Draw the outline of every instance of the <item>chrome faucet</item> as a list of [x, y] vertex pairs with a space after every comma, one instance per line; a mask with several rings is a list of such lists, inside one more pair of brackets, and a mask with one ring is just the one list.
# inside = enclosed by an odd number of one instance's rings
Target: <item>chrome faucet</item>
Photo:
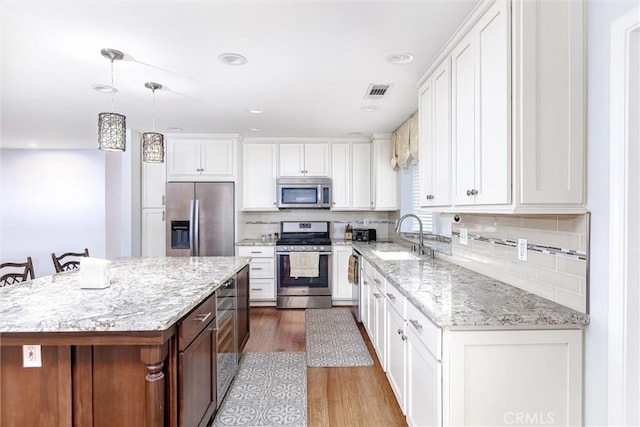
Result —
[[424, 248], [423, 244], [424, 242], [423, 229], [423, 225], [421, 219], [415, 214], [410, 213], [402, 216], [399, 220], [395, 230], [396, 234], [400, 235], [400, 230], [402, 222], [408, 217], [413, 217], [418, 221], [419, 227], [419, 241], [418, 254], [424, 254]]

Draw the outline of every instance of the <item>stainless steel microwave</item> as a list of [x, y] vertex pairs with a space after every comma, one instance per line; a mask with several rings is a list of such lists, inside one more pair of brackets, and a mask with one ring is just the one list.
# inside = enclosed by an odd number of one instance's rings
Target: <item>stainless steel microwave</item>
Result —
[[277, 198], [278, 208], [282, 209], [297, 208], [320, 209], [329, 209], [331, 206], [331, 179], [322, 177], [296, 177], [294, 178], [278, 178], [276, 183], [277, 185]]

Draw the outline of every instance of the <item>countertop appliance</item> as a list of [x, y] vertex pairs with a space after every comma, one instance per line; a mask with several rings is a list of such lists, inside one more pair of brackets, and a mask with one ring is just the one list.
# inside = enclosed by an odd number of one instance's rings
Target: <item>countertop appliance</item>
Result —
[[376, 229], [370, 228], [365, 229], [361, 228], [353, 228], [353, 234], [352, 239], [355, 241], [376, 241]]
[[220, 182], [171, 182], [167, 184], [166, 199], [167, 234], [166, 249], [166, 256], [233, 256], [235, 248], [234, 221], [234, 183]]
[[[280, 238], [276, 243], [277, 308], [328, 308], [332, 307], [331, 266], [331, 257], [330, 222], [312, 222], [282, 221], [280, 228]], [[291, 275], [290, 255], [297, 252], [318, 252], [318, 277], [296, 277]]]
[[320, 209], [329, 209], [331, 206], [331, 179], [324, 177], [297, 177], [293, 178], [278, 178], [276, 183], [277, 191], [277, 206], [281, 209], [295, 208]]

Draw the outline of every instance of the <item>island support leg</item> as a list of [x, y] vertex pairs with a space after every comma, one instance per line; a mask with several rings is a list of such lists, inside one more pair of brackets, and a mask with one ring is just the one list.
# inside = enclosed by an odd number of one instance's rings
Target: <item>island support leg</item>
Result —
[[165, 375], [163, 371], [164, 363], [168, 353], [168, 347], [166, 343], [164, 345], [156, 346], [146, 346], [141, 348], [140, 353], [140, 359], [146, 366], [147, 371], [146, 380], [145, 403], [145, 418], [147, 427], [160, 427], [164, 426], [165, 400]]

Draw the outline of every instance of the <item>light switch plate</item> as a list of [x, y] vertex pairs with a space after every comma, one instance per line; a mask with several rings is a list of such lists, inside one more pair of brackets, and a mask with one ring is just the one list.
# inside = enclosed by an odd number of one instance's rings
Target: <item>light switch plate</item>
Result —
[[23, 345], [23, 367], [42, 367], [41, 346], [39, 345]]
[[521, 261], [527, 261], [527, 256], [528, 244], [527, 239], [518, 239], [518, 244], [517, 248], [518, 252], [518, 259]]
[[369, 226], [369, 219], [365, 218], [363, 221], [363, 225], [366, 227]]
[[468, 229], [464, 228], [460, 228], [459, 235], [459, 241], [461, 245], [468, 245]]

